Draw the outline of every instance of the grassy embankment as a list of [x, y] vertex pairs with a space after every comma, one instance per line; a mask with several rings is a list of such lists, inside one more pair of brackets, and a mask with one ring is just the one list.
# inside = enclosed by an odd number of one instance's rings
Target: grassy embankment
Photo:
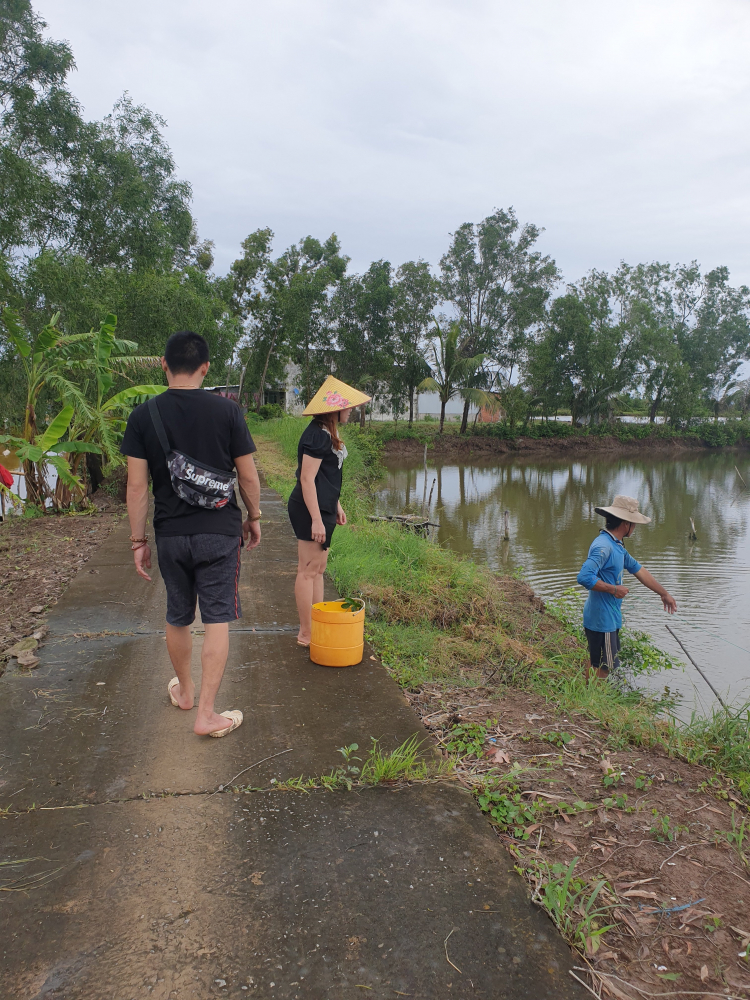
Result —
[[[379, 436], [350, 426], [345, 433], [349, 456], [346, 462], [342, 503], [350, 520], [349, 528], [335, 532], [328, 569], [341, 594], [363, 596], [368, 602], [368, 638], [388, 669], [403, 687], [412, 690], [431, 682], [470, 687], [507, 685], [540, 694], [566, 711], [578, 711], [605, 726], [610, 747], [642, 746], [710, 768], [733, 782], [743, 796], [750, 799], [750, 708], [731, 716], [723, 711], [682, 725], [670, 717], [663, 702], [632, 691], [622, 691], [611, 685], [585, 684], [583, 670], [586, 655], [579, 630], [555, 609], [543, 611], [526, 586], [513, 579], [495, 577], [489, 570], [394, 525], [367, 521], [371, 509], [370, 488], [379, 475]], [[268, 483], [286, 498], [293, 487], [297, 443], [306, 420], [288, 418], [251, 424]], [[664, 667], [666, 658], [641, 637], [631, 637], [623, 652], [635, 671]]]
[[[613, 438], [623, 444], [674, 442], [709, 447], [747, 446], [750, 442], [750, 421], [733, 419], [726, 422], [704, 421], [686, 429], [675, 428], [668, 425], [623, 423], [617, 420], [593, 426], [575, 427], [569, 423], [553, 421], [547, 422], [540, 421], [520, 422], [512, 429], [506, 422], [470, 424], [466, 433], [470, 437], [512, 442], [522, 438], [541, 441], [555, 439], [559, 440], [582, 439], [593, 443], [596, 439]], [[428, 444], [438, 435], [438, 423], [434, 421], [416, 421], [410, 428], [406, 420], [396, 423], [389, 421], [374, 421], [371, 426], [371, 432], [378, 441], [385, 442], [392, 440], [416, 440]], [[460, 426], [459, 421], [446, 421], [443, 435], [451, 437], [459, 434]]]

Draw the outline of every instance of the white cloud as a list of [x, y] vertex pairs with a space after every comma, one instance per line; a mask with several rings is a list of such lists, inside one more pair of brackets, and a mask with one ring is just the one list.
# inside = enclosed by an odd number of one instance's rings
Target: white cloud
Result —
[[105, 114], [123, 90], [164, 116], [181, 175], [192, 181], [201, 235], [217, 240], [217, 266], [224, 268], [236, 256], [240, 240], [257, 226], [271, 225], [280, 248], [308, 233], [323, 237], [336, 230], [357, 269], [382, 256], [396, 263], [421, 256], [436, 264], [452, 230], [463, 221], [480, 219], [496, 206], [514, 205], [522, 218], [546, 227], [542, 245], [573, 279], [592, 266], [611, 268], [620, 260], [700, 260], [705, 267], [727, 263], [735, 281], [750, 281], [746, 236], [749, 221], [750, 9], [745, 0], [636, 0], [627, 4], [589, 0], [408, 0], [127, 0], [39, 0], [37, 7], [50, 25], [50, 34], [70, 40], [79, 66], [71, 85], [92, 118]]

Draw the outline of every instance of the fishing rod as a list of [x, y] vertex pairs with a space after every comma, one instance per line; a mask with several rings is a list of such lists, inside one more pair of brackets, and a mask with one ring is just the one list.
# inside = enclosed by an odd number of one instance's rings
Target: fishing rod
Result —
[[694, 660], [681, 641], [669, 626], [665, 625], [666, 630], [671, 634], [692, 664], [703, 678], [727, 713], [729, 714], [729, 709], [723, 699], [707, 676]]

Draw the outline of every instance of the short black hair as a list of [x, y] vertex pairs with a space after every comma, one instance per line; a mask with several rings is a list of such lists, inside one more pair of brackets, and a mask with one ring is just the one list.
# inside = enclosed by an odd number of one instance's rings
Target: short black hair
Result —
[[168, 340], [165, 347], [164, 358], [171, 373], [175, 375], [180, 374], [192, 374], [203, 364], [209, 362], [209, 350], [207, 342], [201, 335], [191, 331], [181, 331], [172, 335]]
[[605, 520], [606, 530], [613, 531], [620, 527], [624, 520], [611, 514], [605, 514]]

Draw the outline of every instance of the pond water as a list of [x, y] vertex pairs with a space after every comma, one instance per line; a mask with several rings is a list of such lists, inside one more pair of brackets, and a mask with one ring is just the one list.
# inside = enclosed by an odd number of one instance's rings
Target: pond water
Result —
[[[429, 518], [441, 525], [434, 530], [439, 543], [488, 564], [493, 570], [508, 574], [519, 572], [542, 598], [554, 598], [572, 586], [584, 595], [575, 578], [603, 519], [593, 509], [609, 503], [616, 494], [635, 496], [653, 523], [638, 527], [625, 546], [674, 595], [679, 614], [668, 618], [658, 597], [626, 573], [623, 583], [631, 589], [623, 604], [625, 624], [647, 632], [657, 645], [684, 663], [685, 657], [664, 627], [668, 622], [726, 700], [739, 704], [750, 697], [750, 636], [750, 497], [739, 476], [750, 486], [750, 455], [709, 452], [682, 458], [588, 458], [581, 460], [482, 459], [466, 464], [427, 462], [426, 494], [433, 492]], [[378, 513], [421, 512], [425, 483], [424, 464], [418, 460], [392, 459], [387, 462], [388, 476], [378, 494]], [[709, 709], [715, 698], [692, 666], [682, 671], [669, 671], [648, 680], [648, 686], [660, 690], [665, 684], [682, 695], [681, 715]], [[509, 511], [509, 541], [503, 541], [504, 511]], [[698, 540], [690, 540], [690, 517], [694, 520]]]

